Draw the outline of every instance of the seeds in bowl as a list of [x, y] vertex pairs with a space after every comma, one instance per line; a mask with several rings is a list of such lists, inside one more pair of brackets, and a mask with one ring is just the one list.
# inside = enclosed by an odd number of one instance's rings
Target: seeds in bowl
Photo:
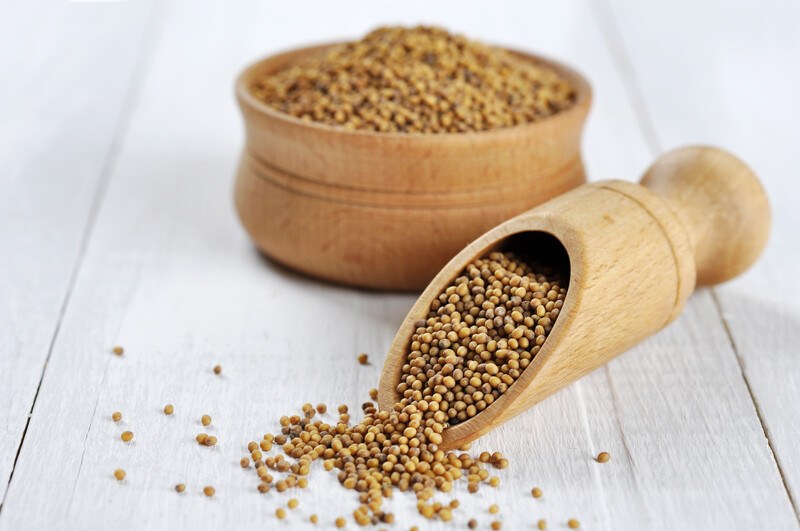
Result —
[[571, 107], [575, 100], [575, 91], [571, 84], [552, 68], [523, 58], [508, 51], [482, 44], [450, 33], [442, 28], [419, 26], [415, 27], [384, 27], [376, 29], [358, 41], [335, 45], [303, 57], [275, 72], [265, 73], [253, 81], [249, 89], [256, 98], [276, 110], [307, 121], [361, 131], [434, 134], [484, 131], [535, 122]]

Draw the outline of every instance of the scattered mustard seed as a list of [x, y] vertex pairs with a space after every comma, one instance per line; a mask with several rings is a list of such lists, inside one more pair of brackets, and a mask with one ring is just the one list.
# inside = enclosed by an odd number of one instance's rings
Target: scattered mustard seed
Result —
[[311, 514], [309, 518], [310, 522], [313, 524], [317, 524], [318, 522], [318, 518], [317, 514]]
[[500, 484], [500, 478], [496, 476], [492, 476], [489, 480], [490, 487], [491, 486], [497, 488]]
[[213, 497], [215, 494], [215, 488], [211, 486], [208, 486], [204, 487], [203, 492], [207, 497]]
[[124, 352], [124, 350], [122, 346], [115, 346], [113, 349], [113, 353], [117, 355], [117, 356], [121, 356]]
[[493, 521], [491, 524], [491, 529], [495, 531], [502, 529], [502, 523], [499, 521]]
[[222, 367], [219, 365], [215, 365], [213, 369], [213, 372], [218, 375], [221, 374], [222, 370]]
[[538, 487], [534, 487], [531, 492], [531, 495], [535, 498], [541, 498], [543, 494], [542, 490]]
[[327, 412], [327, 408], [326, 404], [322, 403], [321, 403], [316, 406], [316, 409], [319, 414], [323, 414]]
[[207, 436], [204, 441], [204, 445], [207, 446], [211, 447], [216, 445], [217, 443], [217, 437], [213, 436]]
[[164, 410], [165, 415], [172, 415], [174, 412], [174, 406], [171, 404], [169, 404], [165, 405], [163, 412]]
[[498, 513], [499, 511], [499, 506], [495, 504], [491, 504], [489, 508], [489, 513], [494, 514]]
[[122, 418], [122, 413], [118, 411], [112, 413], [112, 420], [115, 422], [119, 422]]
[[124, 431], [121, 435], [121, 440], [125, 442], [128, 442], [132, 440], [134, 435], [131, 431]]
[[121, 481], [126, 478], [126, 473], [123, 469], [119, 468], [114, 471], [114, 475], [117, 480], [117, 481]]
[[196, 440], [199, 444], [203, 445], [205, 444], [208, 437], [208, 435], [204, 433], [200, 433], [196, 436]]
[[578, 529], [580, 526], [580, 522], [576, 519], [573, 518], [568, 520], [567, 524], [570, 529]]
[[296, 498], [292, 498], [288, 501], [287, 506], [290, 509], [294, 509], [298, 507], [299, 502]]
[[175, 488], [176, 492], [181, 493], [185, 491], [185, 484], [181, 483], [179, 483], [175, 485]]
[[476, 519], [473, 518], [469, 520], [467, 526], [471, 529], [476, 529], [478, 525], [478, 523]]
[[543, 530], [547, 529], [547, 525], [546, 520], [542, 519], [539, 519], [537, 522], [537, 527], [539, 530]]
[[240, 461], [240, 466], [243, 468], [249, 468], [250, 462], [250, 461], [247, 457], [243, 457]]
[[611, 458], [610, 454], [607, 452], [603, 451], [598, 454], [596, 459], [598, 463], [607, 463]]
[[277, 518], [281, 520], [285, 519], [286, 515], [286, 513], [285, 509], [281, 508], [277, 508], [275, 512]]
[[378, 396], [378, 390], [375, 388], [373, 388], [369, 390], [369, 395], [372, 400], [377, 400]]
[[346, 519], [342, 517], [338, 517], [335, 521], [335, 524], [337, 528], [344, 528], [346, 525]]
[[211, 424], [212, 420], [210, 416], [208, 414], [204, 414], [201, 418], [201, 422], [203, 426], [207, 426]]
[[366, 365], [369, 363], [368, 354], [364, 353], [361, 353], [358, 357], [358, 362], [362, 365]]

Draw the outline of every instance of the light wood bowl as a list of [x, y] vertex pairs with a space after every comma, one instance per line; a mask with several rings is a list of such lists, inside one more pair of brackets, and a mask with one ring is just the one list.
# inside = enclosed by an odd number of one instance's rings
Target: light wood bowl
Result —
[[246, 141], [235, 182], [235, 201], [240, 220], [258, 248], [274, 260], [308, 275], [339, 283], [363, 287], [396, 290], [421, 290], [442, 266], [470, 241], [491, 227], [585, 182], [585, 176], [580, 151], [581, 134], [591, 99], [591, 88], [581, 75], [562, 65], [534, 55], [511, 52], [525, 59], [554, 68], [576, 88], [576, 102], [571, 108], [538, 122], [485, 132], [449, 134], [410, 134], [351, 131], [322, 124], [306, 122], [275, 110], [255, 98], [249, 89], [255, 77], [275, 71], [305, 55], [318, 52], [331, 44], [290, 51], [261, 60], [247, 68], [238, 79], [236, 92], [246, 127]]

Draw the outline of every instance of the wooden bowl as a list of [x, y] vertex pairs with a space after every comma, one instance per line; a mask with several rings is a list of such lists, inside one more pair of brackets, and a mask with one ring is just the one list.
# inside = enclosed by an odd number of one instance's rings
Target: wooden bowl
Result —
[[235, 92], [245, 120], [246, 141], [235, 182], [235, 204], [243, 225], [258, 248], [275, 261], [312, 276], [339, 283], [370, 288], [398, 290], [421, 290], [461, 248], [490, 228], [586, 181], [580, 153], [581, 132], [591, 102], [591, 89], [583, 77], [567, 67], [534, 55], [511, 52], [527, 60], [553, 68], [576, 88], [576, 103], [570, 108], [538, 122], [484, 132], [443, 134], [411, 134], [355, 131], [304, 121], [275, 110], [255, 98], [249, 89], [255, 77], [275, 71], [301, 57], [324, 49], [332, 44], [295, 50], [270, 57], [249, 66], [239, 77]]

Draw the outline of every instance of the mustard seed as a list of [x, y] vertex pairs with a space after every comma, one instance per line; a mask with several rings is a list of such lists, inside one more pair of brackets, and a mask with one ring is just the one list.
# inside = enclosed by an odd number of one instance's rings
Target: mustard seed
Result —
[[546, 520], [542, 519], [539, 519], [537, 522], [537, 527], [539, 530], [543, 530], [547, 529], [547, 525]]
[[123, 355], [124, 351], [123, 347], [119, 346], [115, 346], [113, 349], [113, 353], [119, 356]]
[[489, 482], [490, 486], [495, 487], [499, 487], [500, 483], [500, 481], [499, 477], [495, 476], [492, 476], [489, 480]]
[[207, 497], [213, 497], [215, 494], [215, 488], [211, 486], [208, 486], [204, 487], [203, 492]]
[[531, 492], [531, 495], [535, 498], [541, 498], [543, 494], [542, 490], [538, 487], [534, 487]]
[[219, 365], [215, 365], [213, 369], [214, 374], [218, 375], [221, 374], [222, 370], [222, 367]]
[[369, 395], [372, 400], [377, 400], [378, 396], [378, 390], [375, 388], [373, 388], [369, 390]]
[[130, 431], [124, 431], [121, 435], [121, 440], [125, 442], [130, 442], [133, 438], [134, 434]]
[[216, 436], [207, 436], [204, 441], [203, 445], [211, 447], [216, 445], [218, 441]]
[[176, 484], [174, 488], [175, 488], [176, 492], [181, 493], [185, 491], [185, 486], [183, 483], [179, 483], [177, 484]]
[[333, 46], [290, 63], [282, 69], [255, 79], [250, 89], [254, 96], [271, 107], [305, 121], [312, 121], [346, 129], [385, 132], [453, 133], [489, 130], [537, 121], [571, 106], [575, 99], [574, 88], [554, 70], [544, 65], [525, 60], [505, 51], [468, 40], [439, 28], [419, 26], [414, 28], [392, 27], [378, 28], [360, 40]]
[[326, 404], [321, 403], [316, 406], [316, 409], [319, 414], [323, 414], [327, 412], [327, 408]]
[[292, 498], [288, 501], [287, 505], [289, 509], [294, 509], [298, 507], [299, 502], [296, 498]]
[[360, 365], [366, 365], [369, 363], [368, 354], [364, 353], [361, 353], [358, 357], [357, 359]]
[[346, 522], [345, 518], [341, 517], [339, 517], [335, 519], [335, 524], [337, 528], [343, 528], [346, 526]]
[[318, 518], [317, 514], [311, 514], [309, 518], [309, 519], [311, 523], [316, 525], [318, 522]]
[[163, 409], [165, 415], [172, 415], [174, 412], [174, 406], [171, 404], [167, 404], [166, 406], [165, 404], [164, 411]]
[[502, 529], [502, 523], [499, 521], [493, 521], [491, 524], [491, 529], [496, 531]]
[[126, 478], [126, 473], [123, 469], [119, 468], [114, 471], [114, 475], [117, 480], [117, 481], [121, 481]]
[[570, 529], [578, 529], [580, 526], [580, 522], [576, 519], [573, 518], [568, 520], [567, 524]]
[[257, 490], [261, 493], [267, 493], [271, 489], [271, 485], [272, 484], [263, 482], [258, 485]]
[[494, 514], [498, 513], [499, 511], [499, 506], [495, 504], [491, 504], [489, 508], [489, 513]]
[[207, 426], [211, 424], [212, 420], [210, 416], [206, 414], [203, 414], [201, 418], [201, 422], [203, 426]]
[[286, 513], [285, 509], [281, 508], [277, 508], [275, 512], [277, 518], [281, 520], [285, 519], [286, 515]]
[[476, 529], [478, 525], [478, 523], [476, 519], [473, 518], [469, 520], [467, 526], [471, 529]]
[[598, 463], [607, 463], [611, 458], [610, 454], [607, 452], [603, 451], [598, 454], [596, 459]]
[[196, 440], [199, 444], [203, 445], [205, 444], [208, 437], [208, 435], [204, 433], [200, 433], [196, 436]]
[[112, 413], [112, 420], [115, 422], [119, 422], [122, 418], [122, 413], [118, 411]]
[[240, 461], [240, 466], [243, 468], [249, 468], [250, 462], [250, 461], [247, 457], [243, 457]]

